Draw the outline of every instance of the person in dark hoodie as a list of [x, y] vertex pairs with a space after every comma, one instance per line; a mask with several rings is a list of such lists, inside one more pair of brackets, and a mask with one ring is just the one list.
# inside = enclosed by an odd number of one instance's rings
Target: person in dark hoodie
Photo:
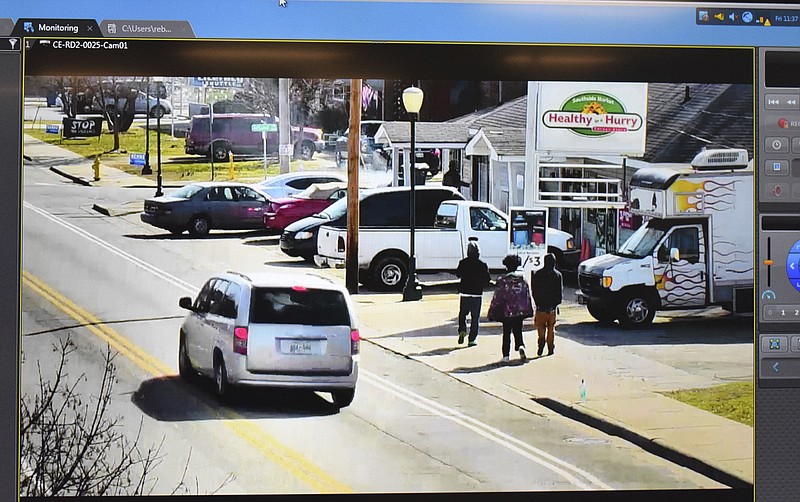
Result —
[[532, 273], [531, 278], [532, 295], [536, 308], [533, 324], [538, 333], [538, 348], [537, 355], [542, 356], [545, 344], [548, 348], [548, 355], [552, 355], [554, 351], [554, 334], [556, 322], [557, 308], [562, 301], [563, 291], [563, 278], [560, 272], [555, 268], [556, 262], [554, 254], [547, 254], [544, 258], [544, 264], [542, 269]]
[[455, 274], [461, 279], [458, 288], [460, 296], [460, 305], [458, 317], [458, 343], [462, 344], [467, 334], [466, 329], [466, 319], [468, 313], [471, 318], [471, 322], [468, 342], [468, 346], [475, 346], [479, 328], [479, 321], [482, 302], [482, 296], [484, 288], [489, 285], [491, 280], [487, 264], [479, 259], [480, 251], [477, 243], [470, 241], [467, 246], [467, 257], [460, 261]]

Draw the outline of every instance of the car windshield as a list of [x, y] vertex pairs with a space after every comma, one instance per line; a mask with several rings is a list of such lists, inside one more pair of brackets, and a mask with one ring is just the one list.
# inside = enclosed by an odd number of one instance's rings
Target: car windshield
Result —
[[319, 214], [323, 217], [332, 221], [340, 218], [346, 216], [347, 204], [347, 197], [345, 196], [340, 199], [327, 208]]
[[301, 287], [292, 288], [256, 288], [253, 295], [250, 318], [253, 323], [314, 325], [323, 326], [350, 326], [349, 312], [344, 295], [340, 291], [331, 290], [309, 289]]
[[170, 194], [171, 197], [178, 198], [189, 199], [203, 189], [198, 185], [187, 185], [183, 187]]
[[644, 225], [631, 235], [628, 239], [619, 249], [615, 254], [637, 258], [640, 258], [651, 255], [656, 246], [660, 241], [665, 233], [665, 230], [648, 225]]

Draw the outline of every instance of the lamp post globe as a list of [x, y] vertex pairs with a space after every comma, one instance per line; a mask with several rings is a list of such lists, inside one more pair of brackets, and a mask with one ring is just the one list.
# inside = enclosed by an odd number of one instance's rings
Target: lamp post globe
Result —
[[410, 231], [408, 277], [403, 292], [403, 301], [416, 301], [422, 299], [422, 290], [417, 278], [416, 269], [415, 242], [415, 229], [416, 201], [415, 194], [416, 176], [415, 165], [416, 161], [415, 142], [415, 123], [424, 98], [423, 90], [412, 86], [403, 91], [403, 104], [409, 116], [410, 124], [410, 146], [409, 165], [406, 169], [406, 179], [410, 181]]

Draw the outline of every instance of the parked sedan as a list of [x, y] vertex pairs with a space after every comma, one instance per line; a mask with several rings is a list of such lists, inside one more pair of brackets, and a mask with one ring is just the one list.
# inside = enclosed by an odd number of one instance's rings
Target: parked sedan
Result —
[[304, 171], [299, 171], [281, 174], [257, 183], [254, 186], [271, 198], [276, 199], [286, 197], [299, 193], [315, 183], [347, 182], [347, 176], [345, 172]]
[[264, 226], [269, 230], [281, 232], [290, 224], [301, 219], [319, 212], [323, 210], [346, 195], [347, 183], [340, 182], [314, 184], [296, 195], [287, 198], [275, 199], [269, 204], [264, 216]]
[[263, 229], [263, 215], [270, 201], [267, 195], [252, 185], [230, 182], [202, 182], [184, 186], [171, 194], [145, 200], [144, 209], [140, 216], [143, 222], [165, 229], [175, 234], [179, 234], [186, 230], [193, 236], [206, 236], [211, 229], [230, 230]]

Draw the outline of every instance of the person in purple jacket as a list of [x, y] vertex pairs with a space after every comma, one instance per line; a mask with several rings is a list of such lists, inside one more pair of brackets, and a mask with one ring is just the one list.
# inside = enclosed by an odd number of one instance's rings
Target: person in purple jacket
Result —
[[521, 258], [517, 255], [509, 255], [504, 258], [503, 263], [507, 270], [506, 274], [498, 278], [496, 282], [496, 289], [490, 304], [488, 315], [489, 321], [501, 321], [503, 326], [502, 351], [502, 362], [509, 362], [510, 346], [510, 334], [514, 333], [515, 350], [519, 352], [520, 358], [523, 362], [527, 359], [522, 332], [523, 319], [533, 317], [533, 308], [529, 286], [523, 277], [516, 273], [521, 264]]

